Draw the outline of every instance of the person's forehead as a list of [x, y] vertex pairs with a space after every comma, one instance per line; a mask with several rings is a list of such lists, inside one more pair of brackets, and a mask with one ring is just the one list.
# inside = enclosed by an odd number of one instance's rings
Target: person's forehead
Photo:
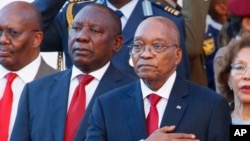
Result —
[[250, 58], [249, 54], [250, 52], [250, 46], [245, 46], [247, 47], [244, 47], [238, 50], [238, 52], [236, 54], [237, 56], [246, 55]]
[[102, 8], [94, 6], [87, 6], [83, 8], [76, 16], [77, 17], [85, 17], [89, 15], [94, 16], [102, 16], [104, 18], [110, 18], [110, 15], [108, 11]]
[[[3, 14], [3, 16], [0, 12], [0, 26], [4, 27], [13, 28], [30, 28], [30, 27], [32, 23], [32, 21], [27, 20], [25, 17], [15, 14], [10, 13], [6, 15], [7, 14]], [[26, 16], [28, 16], [27, 14]]]
[[98, 25], [103, 25], [107, 26], [109, 25], [113, 25], [114, 21], [112, 17], [108, 14], [102, 10], [97, 10], [88, 8], [88, 9], [83, 10], [78, 13], [74, 20], [75, 23], [83, 23], [81, 22], [88, 23], [92, 23]]
[[137, 29], [137, 32], [142, 33], [150, 32], [154, 33], [158, 32], [157, 33], [161, 32], [163, 34], [167, 33], [166, 34], [169, 32], [167, 25], [163, 24], [163, 23], [158, 21], [150, 20], [151, 21], [146, 21], [140, 24]]
[[25, 20], [32, 16], [31, 10], [30, 12], [29, 9], [25, 8], [27, 9], [20, 8], [22, 7], [14, 6], [8, 6], [10, 7], [6, 7], [0, 10], [0, 17], [5, 19], [12, 20], [16, 19], [17, 20], [21, 20], [19, 19]]

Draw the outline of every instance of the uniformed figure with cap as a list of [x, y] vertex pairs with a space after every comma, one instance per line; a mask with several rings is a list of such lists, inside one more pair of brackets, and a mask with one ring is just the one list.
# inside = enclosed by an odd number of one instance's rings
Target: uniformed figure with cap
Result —
[[215, 90], [215, 86], [213, 68], [213, 61], [216, 51], [217, 53], [218, 47], [217, 40], [217, 36], [219, 32], [219, 30], [215, 28], [211, 25], [208, 25], [207, 32], [205, 36], [205, 40], [203, 42], [203, 49], [205, 54], [206, 66], [206, 71], [208, 82], [208, 87], [214, 90]]
[[228, 0], [211, 0], [210, 6], [209, 7], [208, 14], [210, 15], [211, 19], [207, 27], [207, 32], [206, 30], [205, 38], [203, 42], [203, 48], [206, 58], [206, 72], [208, 80], [208, 87], [214, 90], [215, 90], [215, 84], [213, 67], [213, 63], [214, 57], [216, 53], [219, 48], [218, 43], [218, 34], [221, 29], [223, 24], [227, 21], [229, 13], [229, 12], [226, 5], [227, 1]]
[[[121, 18], [123, 28], [124, 44], [121, 50], [113, 57], [112, 62], [120, 69], [131, 74], [135, 75], [133, 68], [133, 65], [130, 60], [129, 49], [128, 47], [132, 42], [135, 30], [139, 23], [146, 18], [152, 16], [163, 16], [168, 18], [174, 21], [179, 28], [181, 35], [181, 47], [183, 51], [183, 59], [181, 63], [177, 69], [177, 72], [181, 74], [184, 78], [189, 78], [189, 62], [185, 45], [184, 24], [184, 19], [180, 13], [174, 13], [170, 11], [163, 9], [166, 8], [153, 3], [149, 0], [99, 0], [95, 2], [104, 4], [114, 10], [119, 10], [124, 14]], [[71, 20], [74, 16], [81, 8], [87, 4], [91, 3], [93, 1], [81, 2], [74, 2], [74, 5], [69, 2], [65, 5], [60, 13], [56, 16], [55, 12], [50, 11], [59, 11], [58, 5], [62, 6], [64, 0], [34, 0], [34, 5], [39, 8], [43, 14], [43, 16], [45, 23], [44, 30], [45, 28], [45, 37], [42, 48], [42, 51], [64, 51], [66, 58], [66, 64], [69, 68], [72, 64], [68, 56], [67, 45], [68, 29]], [[49, 12], [55, 14], [56, 18], [52, 21], [51, 15], [45, 13], [49, 13]], [[53, 8], [54, 5], [57, 8]]]

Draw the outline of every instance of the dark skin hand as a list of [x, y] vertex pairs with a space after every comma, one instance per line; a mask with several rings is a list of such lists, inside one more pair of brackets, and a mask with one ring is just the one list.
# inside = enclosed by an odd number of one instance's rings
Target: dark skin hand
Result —
[[145, 141], [199, 141], [194, 134], [180, 133], [170, 133], [174, 131], [176, 127], [174, 126], [165, 126], [161, 128], [152, 133]]

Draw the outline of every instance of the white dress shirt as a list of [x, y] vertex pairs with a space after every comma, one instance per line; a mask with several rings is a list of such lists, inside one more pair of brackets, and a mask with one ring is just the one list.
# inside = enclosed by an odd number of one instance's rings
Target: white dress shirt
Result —
[[[87, 107], [97, 87], [104, 74], [108, 68], [110, 64], [110, 62], [109, 62], [101, 68], [93, 72], [92, 72], [88, 74], [94, 77], [94, 79], [85, 87], [86, 93], [86, 104], [85, 108]], [[70, 103], [72, 99], [75, 89], [79, 83], [77, 76], [84, 73], [75, 66], [73, 65], [71, 77], [70, 87], [68, 101], [68, 108], [69, 110]]]
[[[11, 86], [13, 93], [13, 99], [11, 115], [10, 119], [9, 132], [9, 137], [10, 137], [13, 127], [17, 113], [18, 105], [21, 94], [22, 91], [26, 83], [31, 82], [35, 77], [38, 71], [41, 61], [41, 56], [39, 56], [33, 61], [29, 64], [20, 70], [15, 72], [18, 76], [16, 77], [12, 83], [12, 86]], [[6, 81], [5, 75], [9, 73], [10, 72], [14, 72], [8, 70], [1, 65], [0, 66], [0, 100], [3, 96], [4, 90], [5, 89]]]
[[155, 91], [153, 91], [146, 86], [142, 79], [140, 79], [141, 89], [143, 96], [144, 104], [145, 116], [146, 119], [149, 113], [150, 107], [150, 103], [147, 97], [149, 95], [153, 93], [158, 95], [158, 96], [162, 97], [159, 102], [158, 102], [156, 107], [157, 107], [158, 114], [159, 116], [159, 121], [158, 126], [159, 128], [167, 105], [170, 94], [171, 91], [176, 77], [176, 72], [174, 72], [164, 84], [159, 90]]
[[106, 3], [107, 3], [107, 7], [108, 7], [113, 10], [116, 11], [116, 10], [120, 10], [123, 14], [122, 18], [121, 16], [122, 30], [123, 30], [127, 22], [133, 11], [135, 7], [138, 2], [138, 0], [132, 0], [121, 8], [119, 9], [118, 9], [115, 7], [107, 0]]

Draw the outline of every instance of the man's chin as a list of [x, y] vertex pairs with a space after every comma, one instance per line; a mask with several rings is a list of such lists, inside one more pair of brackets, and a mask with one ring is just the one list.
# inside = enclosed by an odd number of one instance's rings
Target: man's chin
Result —
[[13, 61], [8, 57], [1, 57], [0, 55], [0, 64], [3, 65], [12, 65], [13, 63], [12, 64]]
[[153, 79], [154, 78], [152, 74], [153, 73], [145, 72], [140, 72], [136, 74], [142, 79]]

